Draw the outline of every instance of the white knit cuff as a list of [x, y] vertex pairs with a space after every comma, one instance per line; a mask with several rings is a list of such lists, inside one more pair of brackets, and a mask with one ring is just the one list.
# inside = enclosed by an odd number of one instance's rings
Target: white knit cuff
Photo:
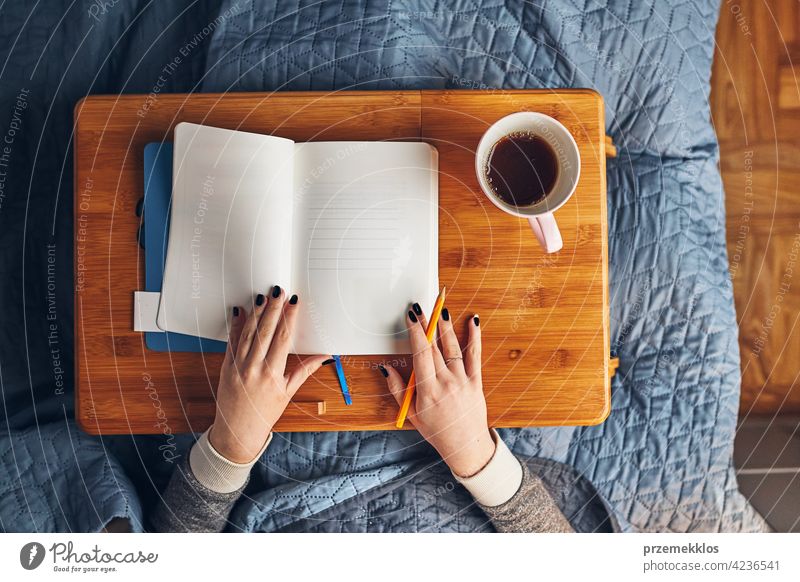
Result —
[[520, 463], [494, 429], [489, 429], [496, 444], [495, 452], [487, 465], [476, 474], [466, 478], [453, 474], [454, 478], [466, 488], [477, 502], [488, 507], [500, 506], [516, 494], [521, 485], [523, 477], [523, 471]]
[[271, 432], [258, 455], [249, 463], [234, 463], [216, 451], [210, 442], [208, 436], [211, 428], [204, 432], [193, 446], [189, 455], [189, 464], [194, 476], [200, 484], [212, 491], [219, 493], [230, 493], [239, 489], [247, 482], [251, 469], [271, 442], [273, 436]]

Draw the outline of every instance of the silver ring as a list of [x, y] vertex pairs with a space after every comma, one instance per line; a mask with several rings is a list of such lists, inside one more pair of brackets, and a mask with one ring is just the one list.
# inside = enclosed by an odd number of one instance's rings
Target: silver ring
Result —
[[448, 365], [449, 365], [450, 362], [456, 360], [463, 360], [463, 357], [459, 357], [461, 356], [457, 357], [454, 357], [445, 359], [445, 364]]

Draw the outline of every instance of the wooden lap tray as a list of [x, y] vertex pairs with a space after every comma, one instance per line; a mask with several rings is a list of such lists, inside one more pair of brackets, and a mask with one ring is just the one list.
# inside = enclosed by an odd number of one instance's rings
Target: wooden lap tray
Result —
[[[143, 194], [143, 150], [146, 143], [172, 140], [172, 127], [183, 121], [280, 136], [298, 141], [422, 139], [438, 148], [440, 169], [439, 260], [440, 283], [447, 286], [447, 305], [462, 340], [466, 337], [466, 320], [474, 313], [480, 314], [483, 337], [483, 379], [491, 425], [498, 427], [585, 425], [603, 422], [609, 411], [608, 275], [605, 158], [611, 147], [605, 140], [602, 97], [590, 90], [520, 90], [516, 91], [430, 91], [165, 95], [91, 96], [78, 103], [75, 110], [75, 275], [76, 417], [82, 429], [95, 434], [200, 432], [214, 421], [214, 398], [222, 354], [162, 353], [146, 350], [143, 334], [132, 331], [133, 292], [144, 288], [144, 255], [136, 240], [141, 220], [134, 211]], [[539, 111], [557, 118], [571, 131], [581, 151], [582, 171], [576, 194], [556, 214], [565, 246], [558, 254], [544, 255], [526, 222], [504, 214], [483, 197], [475, 178], [474, 151], [485, 128], [506, 114], [523, 110]], [[354, 403], [345, 407], [333, 368], [323, 368], [302, 387], [275, 429], [284, 431], [393, 429], [397, 406], [375, 366], [382, 362], [407, 367], [405, 357], [347, 357], [343, 360]]]

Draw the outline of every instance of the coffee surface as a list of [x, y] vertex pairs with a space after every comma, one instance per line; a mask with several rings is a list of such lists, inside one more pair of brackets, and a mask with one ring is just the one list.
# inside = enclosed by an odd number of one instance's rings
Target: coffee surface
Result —
[[515, 133], [504, 137], [495, 144], [489, 154], [486, 171], [489, 184], [500, 200], [517, 207], [524, 207], [538, 203], [548, 195], [557, 181], [559, 169], [557, 157], [552, 147], [544, 138], [528, 133]]

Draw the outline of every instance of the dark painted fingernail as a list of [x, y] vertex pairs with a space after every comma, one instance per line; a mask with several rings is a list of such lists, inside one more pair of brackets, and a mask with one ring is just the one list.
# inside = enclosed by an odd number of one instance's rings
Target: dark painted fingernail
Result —
[[479, 317], [478, 316], [474, 316], [473, 321], [475, 326], [478, 327], [479, 327], [480, 323]]
[[328, 359], [322, 362], [322, 365], [328, 365], [335, 362], [335, 359], [331, 358]]
[[378, 365], [378, 368], [381, 373], [384, 377], [388, 377], [388, 372], [383, 365]]
[[420, 304], [415, 302], [412, 306], [413, 310], [417, 316], [422, 314], [422, 310]]
[[292, 295], [289, 301], [289, 304], [294, 305], [298, 302], [298, 297], [295, 293], [294, 295]]
[[265, 297], [263, 294], [258, 294], [256, 298], [256, 305], [259, 306], [260, 306], [264, 303]]
[[239, 316], [239, 308], [236, 306], [234, 306], [232, 310], [234, 318]]
[[408, 316], [411, 321], [415, 323], [419, 320], [417, 318], [413, 311], [409, 310], [408, 312]]
[[281, 288], [277, 285], [276, 284], [273, 288], [272, 293], [272, 297], [275, 298], [279, 297], [279, 296], [281, 292]]
[[449, 312], [447, 308], [443, 308], [441, 312], [441, 317], [442, 315], [443, 320], [448, 321], [450, 320]]

